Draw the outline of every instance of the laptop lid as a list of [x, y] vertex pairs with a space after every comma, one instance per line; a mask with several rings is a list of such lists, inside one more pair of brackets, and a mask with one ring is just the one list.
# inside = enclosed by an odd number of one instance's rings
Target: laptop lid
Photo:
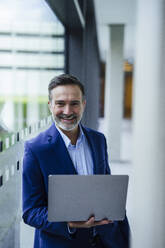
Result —
[[123, 220], [125, 217], [125, 212], [126, 202], [128, 183], [128, 176], [126, 175], [49, 175], [48, 198], [48, 221], [53, 222], [60, 221], [58, 222], [68, 221], [86, 221], [93, 215], [95, 216], [95, 220], [101, 220], [105, 218], [112, 220]]

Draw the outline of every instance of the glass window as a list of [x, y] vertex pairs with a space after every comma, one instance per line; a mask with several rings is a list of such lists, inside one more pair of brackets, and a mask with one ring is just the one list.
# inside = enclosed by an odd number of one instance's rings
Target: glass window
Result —
[[[38, 121], [43, 115], [47, 116], [49, 112], [47, 105], [47, 90], [48, 84], [52, 77], [64, 73], [65, 63], [64, 53], [65, 51], [65, 46], [64, 35], [65, 31], [64, 27], [50, 9], [44, 0], [30, 0], [26, 1], [14, 0], [0, 0], [0, 71], [1, 75], [0, 82], [0, 125], [4, 124], [5, 128], [15, 131], [24, 126], [31, 123], [31, 121]], [[23, 108], [27, 109], [27, 115], [22, 118]], [[29, 117], [32, 109], [31, 104], [33, 98], [33, 109], [32, 118]], [[43, 104], [46, 106], [42, 112]], [[4, 110], [8, 112], [8, 114], [4, 114]], [[42, 102], [37, 100], [42, 98]], [[19, 109], [20, 113], [16, 113]], [[10, 117], [14, 115], [16, 118]], [[26, 121], [22, 121], [25, 117]], [[18, 108], [18, 102], [20, 106]]]

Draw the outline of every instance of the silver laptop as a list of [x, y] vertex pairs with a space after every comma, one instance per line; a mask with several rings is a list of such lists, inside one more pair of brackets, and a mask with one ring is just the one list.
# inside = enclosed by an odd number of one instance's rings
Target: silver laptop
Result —
[[127, 195], [128, 181], [128, 175], [49, 175], [48, 202], [48, 221], [52, 222], [75, 221], [84, 221], [88, 220], [91, 216], [95, 215], [95, 220], [101, 220], [105, 218], [109, 220], [123, 220], [125, 216], [126, 199]]

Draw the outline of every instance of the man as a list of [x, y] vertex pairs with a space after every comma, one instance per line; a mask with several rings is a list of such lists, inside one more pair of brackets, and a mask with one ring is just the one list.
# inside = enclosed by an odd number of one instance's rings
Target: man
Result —
[[48, 175], [53, 174], [110, 174], [107, 155], [107, 149], [104, 135], [100, 133], [82, 126], [80, 123], [86, 103], [83, 86], [78, 79], [70, 75], [64, 74], [52, 79], [48, 87], [49, 93], [49, 107], [53, 117], [54, 122], [49, 129], [41, 133], [35, 138], [25, 143], [25, 151], [23, 165], [23, 218], [26, 223], [36, 228], [35, 235], [34, 248], [90, 248], [94, 247], [101, 248], [129, 248], [129, 228], [127, 218], [123, 221], [116, 221], [112, 222], [107, 220], [95, 221], [94, 217], [89, 218], [86, 222], [48, 222], [47, 217], [48, 191]]

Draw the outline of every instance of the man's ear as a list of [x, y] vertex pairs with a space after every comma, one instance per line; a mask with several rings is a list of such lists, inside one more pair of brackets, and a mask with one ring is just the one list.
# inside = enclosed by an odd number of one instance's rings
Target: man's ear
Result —
[[86, 99], [84, 99], [83, 102], [84, 110], [86, 106]]
[[52, 113], [52, 106], [50, 101], [48, 101], [48, 106], [51, 113]]

